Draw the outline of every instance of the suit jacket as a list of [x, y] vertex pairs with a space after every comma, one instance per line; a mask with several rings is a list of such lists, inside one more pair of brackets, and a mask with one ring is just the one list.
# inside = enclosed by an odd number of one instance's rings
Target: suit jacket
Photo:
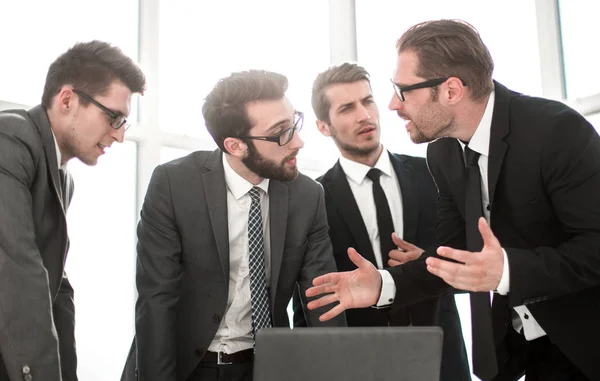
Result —
[[[375, 255], [359, 209], [345, 174], [339, 162], [317, 180], [324, 186], [328, 221], [330, 228], [329, 232], [333, 247], [335, 260], [339, 271], [351, 271], [357, 268], [347, 256], [347, 247], [353, 247], [364, 257], [376, 265]], [[427, 248], [433, 245], [435, 236], [433, 228], [435, 223], [437, 191], [426, 165], [425, 159], [389, 153], [390, 160], [401, 188], [403, 211], [404, 239], [422, 248]], [[459, 317], [452, 293], [420, 301], [405, 308], [402, 314], [408, 313], [412, 326], [441, 326], [444, 331], [444, 340], [441, 379], [450, 381], [471, 380], [470, 373]], [[379, 326], [398, 325], [394, 322], [397, 312], [391, 313], [390, 309], [361, 308], [346, 311], [348, 326]], [[294, 326], [306, 325], [299, 300], [294, 298]]]
[[55, 381], [76, 380], [76, 358], [74, 334], [74, 315], [73, 290], [64, 272], [68, 241], [65, 213], [72, 197], [73, 185], [69, 177], [63, 190], [60, 185], [56, 148], [45, 108], [38, 106], [30, 110], [12, 110], [0, 112], [0, 380], [21, 380], [28, 373], [34, 379]]
[[[600, 138], [592, 126], [578, 113], [561, 103], [539, 98], [528, 97], [511, 91], [495, 82], [495, 101], [491, 129], [488, 172], [491, 228], [506, 252], [510, 271], [510, 292], [506, 297], [498, 296], [506, 306], [493, 316], [495, 340], [500, 367], [508, 354], [503, 351], [503, 339], [510, 324], [510, 308], [525, 304], [552, 342], [590, 379], [600, 379], [597, 345], [600, 338], [600, 328], [596, 322], [600, 319], [600, 174]], [[439, 190], [437, 231], [437, 244], [462, 249], [466, 247], [465, 224], [465, 173], [461, 147], [456, 139], [445, 138], [429, 144], [427, 162]], [[401, 306], [441, 292], [448, 286], [438, 278], [428, 273], [422, 260], [405, 267], [391, 269], [397, 288], [394, 306]], [[420, 281], [419, 292], [408, 291], [404, 286]], [[436, 254], [431, 250], [424, 257]]]
[[[196, 152], [188, 156], [157, 167], [152, 177], [142, 210], [138, 230], [137, 286], [139, 297], [136, 306], [137, 374], [138, 380], [185, 380], [202, 359], [215, 335], [226, 310], [230, 272], [227, 212], [227, 192], [222, 161], [222, 151]], [[290, 327], [286, 310], [296, 283], [304, 290], [310, 287], [314, 277], [336, 270], [329, 238], [322, 186], [302, 174], [290, 182], [269, 181], [270, 238], [271, 260], [269, 292], [273, 327]], [[344, 315], [326, 324], [317, 321], [323, 309], [308, 315], [310, 325], [346, 325]], [[124, 374], [124, 379], [132, 379], [136, 357], [132, 349]]]

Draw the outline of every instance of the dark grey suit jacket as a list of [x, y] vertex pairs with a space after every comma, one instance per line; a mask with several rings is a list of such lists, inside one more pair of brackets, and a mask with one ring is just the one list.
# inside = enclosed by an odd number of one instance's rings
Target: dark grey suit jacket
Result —
[[67, 234], [65, 214], [73, 192], [73, 184], [69, 177], [63, 194], [59, 181], [59, 174], [54, 140], [46, 112], [40, 105], [28, 111], [14, 110], [0, 112], [0, 380], [22, 380], [26, 374], [30, 374], [33, 380], [57, 381], [76, 380], [76, 358], [74, 334], [74, 314], [73, 291], [64, 272], [64, 265], [69, 244]]
[[[215, 335], [226, 310], [230, 270], [226, 188], [221, 150], [210, 152], [195, 152], [188, 156], [157, 167], [154, 172], [147, 192], [138, 227], [137, 287], [139, 296], [136, 306], [136, 330], [137, 352], [133, 347], [123, 374], [124, 380], [143, 380], [178, 381], [185, 380], [201, 360]], [[286, 310], [296, 283], [305, 291], [316, 276], [336, 270], [329, 237], [322, 187], [310, 178], [300, 174], [295, 180], [289, 182], [269, 181], [271, 267], [269, 290], [273, 325], [277, 327], [290, 327]], [[345, 315], [327, 323], [320, 323], [317, 318], [324, 310], [312, 312], [308, 317], [310, 325], [328, 325], [345, 326]]]

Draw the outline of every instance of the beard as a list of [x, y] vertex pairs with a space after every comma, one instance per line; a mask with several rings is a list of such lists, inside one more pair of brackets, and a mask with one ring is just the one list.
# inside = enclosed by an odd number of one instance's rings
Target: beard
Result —
[[409, 134], [411, 141], [416, 144], [428, 143], [440, 138], [449, 136], [456, 129], [454, 115], [450, 112], [444, 109], [438, 104], [436, 99], [432, 99], [429, 105], [426, 113], [423, 118], [417, 118], [420, 120], [415, 120], [405, 115], [398, 114], [403, 119], [412, 121], [414, 134]]
[[271, 160], [266, 158], [257, 151], [254, 145], [250, 142], [248, 145], [248, 153], [246, 157], [242, 158], [242, 163], [254, 173], [262, 178], [266, 178], [279, 181], [290, 181], [296, 178], [299, 174], [296, 164], [290, 168], [286, 167], [286, 162], [297, 155], [297, 151], [293, 154], [283, 159], [279, 164]]
[[363, 146], [359, 146], [351, 143], [348, 143], [339, 138], [336, 130], [332, 125], [330, 129], [331, 137], [340, 150], [346, 152], [352, 156], [357, 157], [368, 157], [379, 148], [380, 144], [379, 138], [374, 136], [370, 141], [372, 145]]

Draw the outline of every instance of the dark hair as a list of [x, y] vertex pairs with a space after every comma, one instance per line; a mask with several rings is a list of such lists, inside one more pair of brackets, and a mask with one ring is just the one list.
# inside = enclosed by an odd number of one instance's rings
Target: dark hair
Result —
[[247, 113], [246, 105], [251, 102], [260, 101], [269, 101], [282, 99], [287, 91], [288, 81], [285, 76], [274, 72], [259, 70], [248, 70], [250, 71], [237, 72], [219, 80], [215, 86], [207, 96], [203, 105], [202, 111], [206, 126], [218, 147], [225, 153], [224, 138], [247, 135], [252, 125]]
[[365, 80], [370, 84], [370, 75], [363, 67], [353, 63], [343, 63], [343, 64], [331, 67], [317, 76], [313, 83], [311, 103], [312, 107], [317, 119], [330, 124], [330, 120], [329, 113], [331, 105], [331, 100], [326, 96], [326, 91], [329, 86], [342, 83], [352, 83]]
[[[118, 79], [133, 93], [144, 93], [146, 86], [146, 82], [144, 74], [135, 62], [127, 56], [117, 47], [105, 42], [94, 40], [94, 41], [76, 44], [56, 59], [49, 68], [42, 97], [42, 105], [48, 109], [51, 105], [53, 97], [58, 94], [63, 85], [68, 84], [81, 91], [91, 96], [101, 95], [106, 93], [113, 82]], [[88, 103], [84, 98], [80, 98], [80, 102], [84, 105]]]
[[418, 58], [417, 75], [427, 79], [432, 79], [442, 77], [458, 77], [467, 85], [473, 100], [480, 100], [490, 94], [494, 87], [492, 76], [494, 65], [493, 60], [488, 49], [485, 45], [476, 29], [471, 25], [461, 20], [437, 20], [423, 22], [415, 25], [408, 29], [398, 40], [396, 45], [398, 54], [407, 51], [414, 51]]

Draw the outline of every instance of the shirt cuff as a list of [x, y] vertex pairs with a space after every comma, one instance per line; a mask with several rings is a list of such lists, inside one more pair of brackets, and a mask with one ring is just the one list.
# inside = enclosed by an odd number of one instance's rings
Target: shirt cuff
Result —
[[376, 305], [378, 307], [387, 306], [393, 303], [395, 297], [396, 291], [396, 286], [392, 276], [387, 270], [378, 270], [381, 276], [382, 284], [381, 292], [380, 297]]
[[501, 295], [507, 295], [509, 292], [510, 286], [509, 273], [510, 273], [508, 260], [506, 251], [505, 251], [503, 247], [503, 252], [504, 260], [502, 276], [496, 291]]

